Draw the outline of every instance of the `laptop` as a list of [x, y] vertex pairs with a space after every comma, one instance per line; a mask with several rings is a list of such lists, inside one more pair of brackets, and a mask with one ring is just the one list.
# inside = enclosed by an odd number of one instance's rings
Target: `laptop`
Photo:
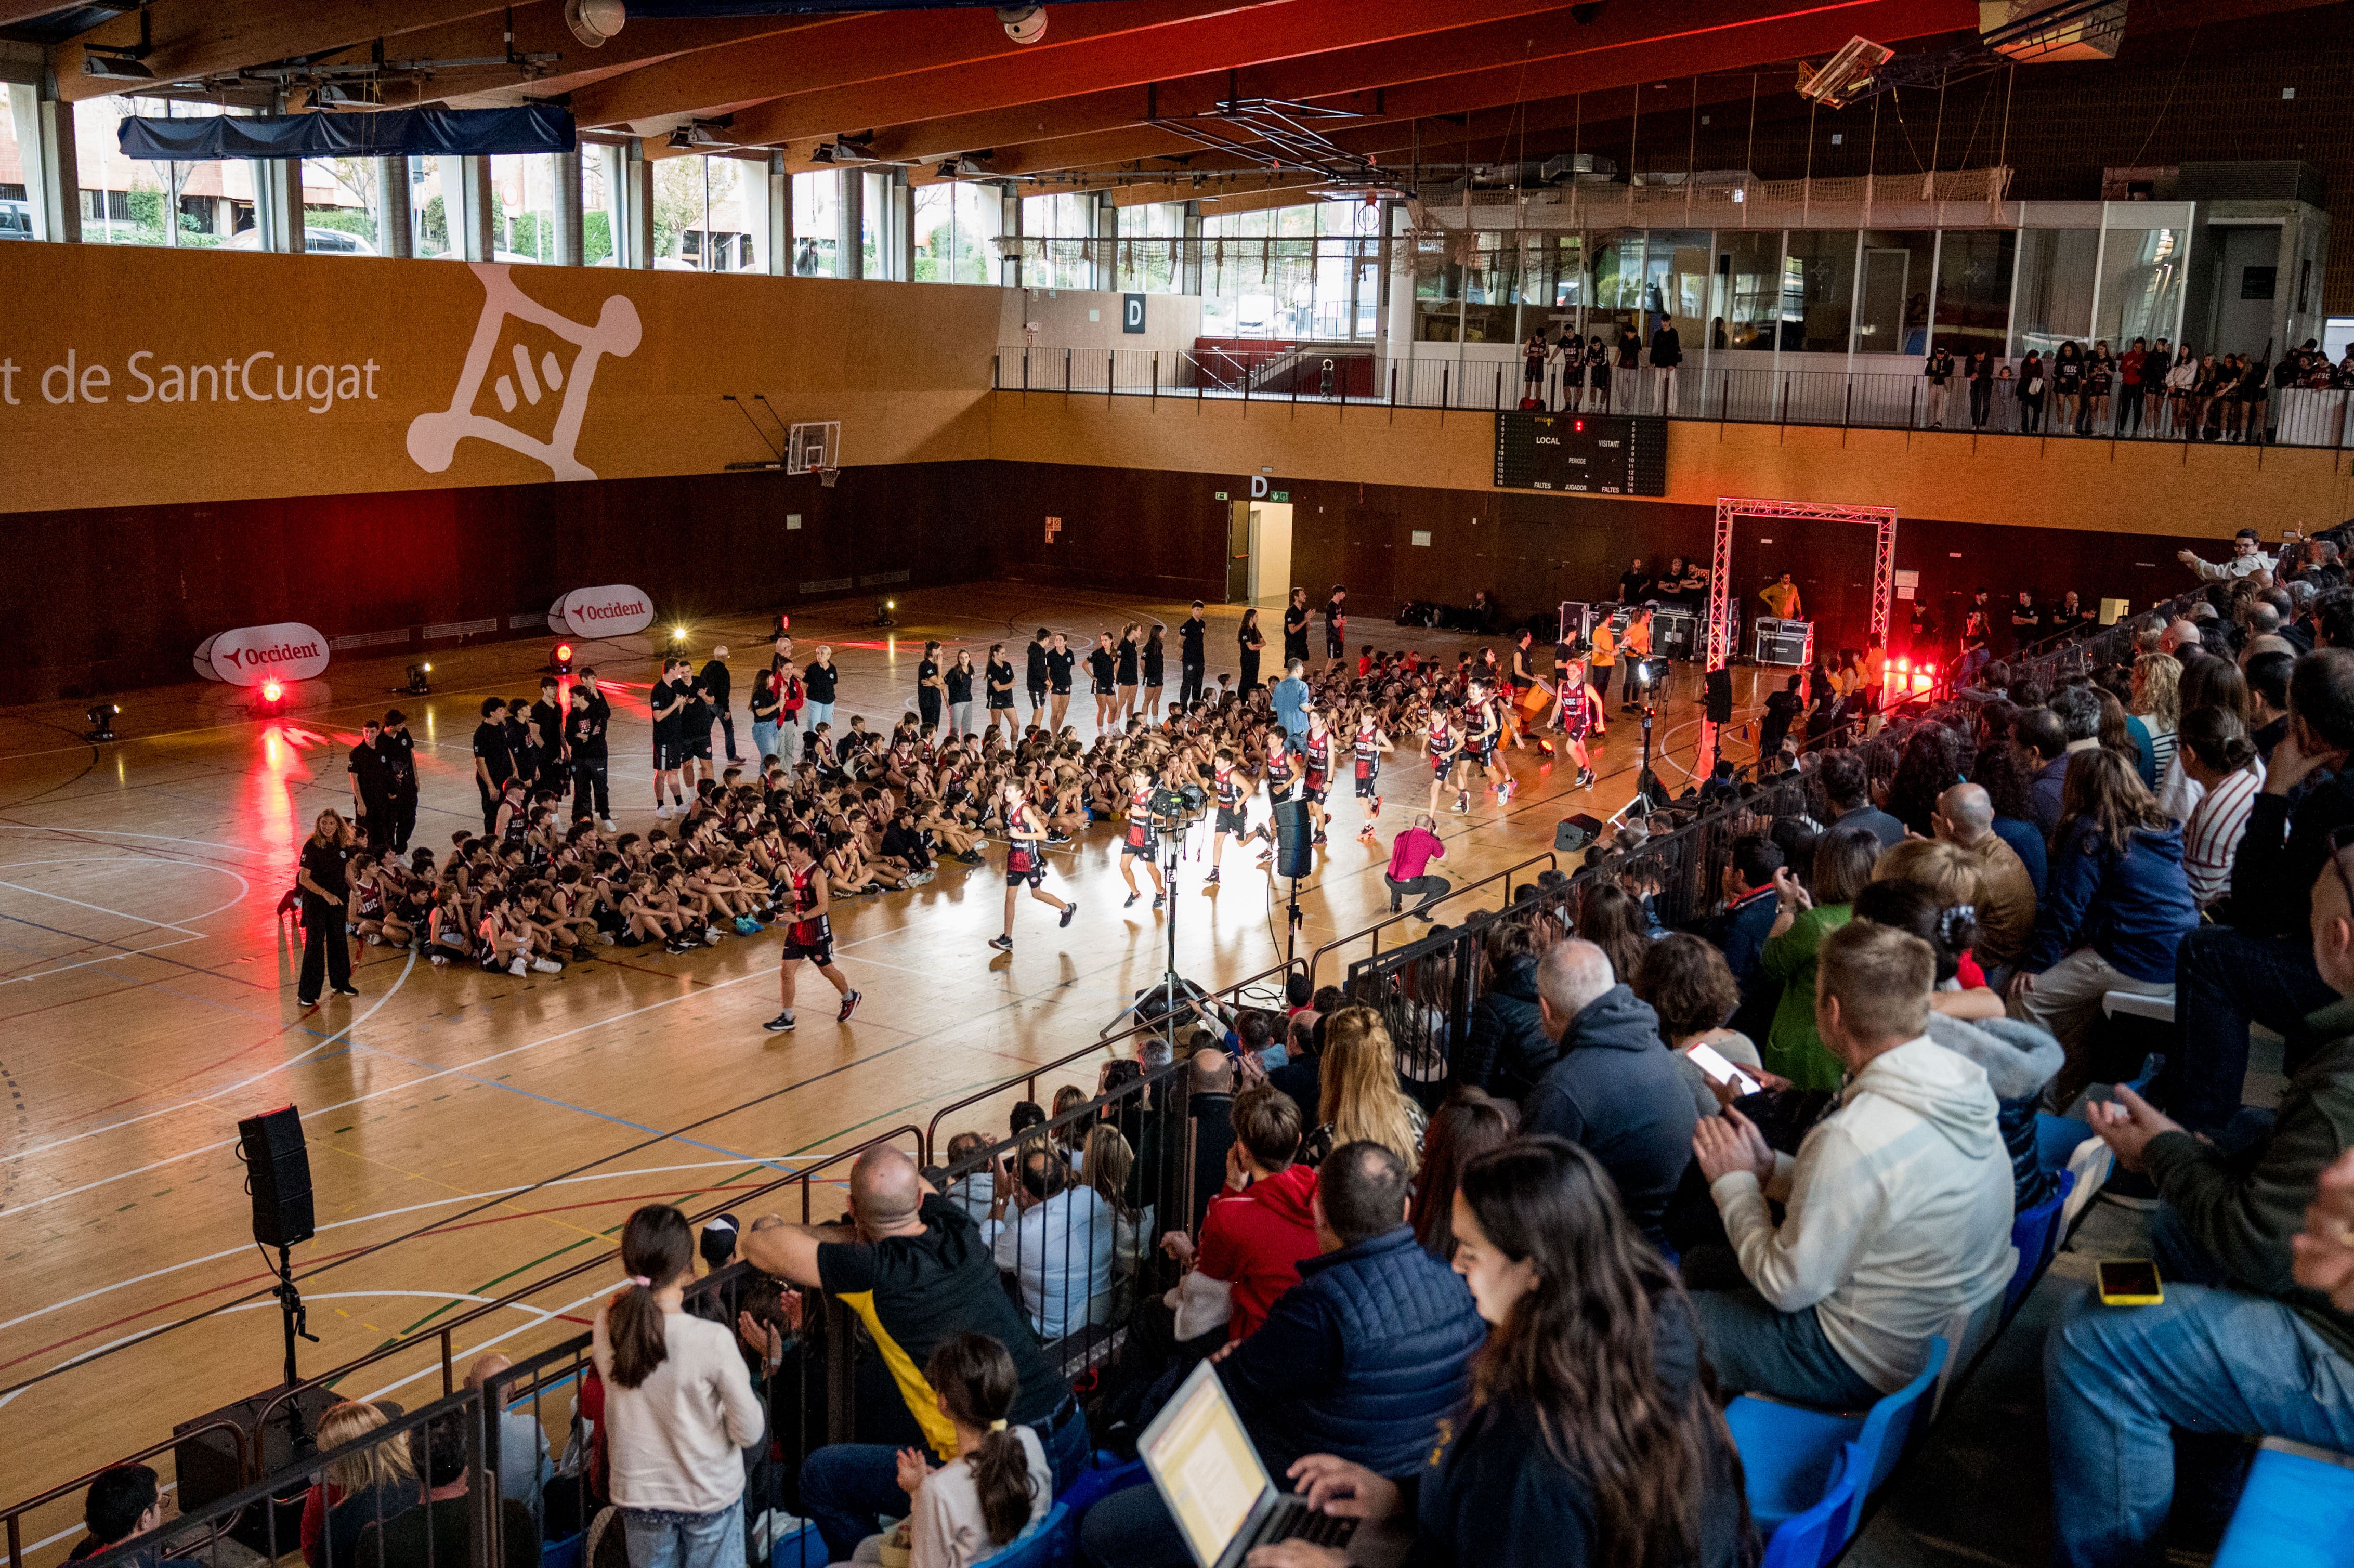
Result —
[[1209, 1361], [1198, 1364], [1140, 1437], [1138, 1451], [1200, 1568], [1236, 1568], [1253, 1547], [1295, 1539], [1337, 1548], [1346, 1544], [1358, 1521], [1314, 1512], [1303, 1496], [1278, 1492]]

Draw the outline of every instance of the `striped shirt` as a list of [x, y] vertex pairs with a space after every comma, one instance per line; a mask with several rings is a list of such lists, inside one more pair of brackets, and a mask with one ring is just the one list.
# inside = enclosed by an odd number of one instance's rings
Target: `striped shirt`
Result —
[[2265, 772], [2259, 762], [2227, 777], [2208, 791], [2193, 810], [2185, 830], [2184, 862], [2190, 893], [2200, 908], [2212, 904], [2229, 891], [2235, 854], [2248, 826], [2253, 800], [2263, 787]]

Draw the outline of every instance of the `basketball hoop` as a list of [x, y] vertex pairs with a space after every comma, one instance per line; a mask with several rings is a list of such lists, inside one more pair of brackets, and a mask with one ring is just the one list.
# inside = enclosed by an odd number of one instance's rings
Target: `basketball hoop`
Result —
[[833, 488], [840, 475], [841, 470], [835, 467], [827, 467], [818, 470], [822, 486], [825, 488]]

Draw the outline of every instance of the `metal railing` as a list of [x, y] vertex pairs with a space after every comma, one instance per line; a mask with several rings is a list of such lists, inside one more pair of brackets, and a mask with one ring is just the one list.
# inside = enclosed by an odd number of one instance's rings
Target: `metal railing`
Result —
[[[1256, 400], [1487, 411], [1518, 408], [1525, 394], [1550, 410], [1653, 415], [1705, 422], [1963, 431], [2123, 441], [2211, 441], [2227, 439], [2225, 401], [2209, 398], [2193, 424], [2190, 405], [2175, 399], [2146, 399], [2137, 420], [2116, 397], [2099, 416], [2066, 423], [2015, 396], [2016, 381], [1998, 381], [1982, 401], [1957, 374], [1941, 392], [1918, 373], [1732, 366], [1710, 351], [1669, 372], [1646, 365], [1611, 368], [1601, 385], [1560, 387], [1557, 376], [1530, 387], [1521, 359], [1384, 355], [1328, 344], [1285, 344], [1264, 355], [1229, 347], [1143, 350], [1011, 345], [1000, 349], [992, 362], [992, 389], [999, 391]], [[2264, 405], [2264, 444], [2340, 449], [2354, 441], [2354, 391], [2274, 387]]]
[[1441, 906], [1490, 886], [1500, 881], [1504, 884], [1503, 895], [1507, 906], [1513, 901], [1512, 877], [1542, 863], [1548, 870], [1558, 870], [1559, 852], [1546, 851], [1422, 903], [1415, 908], [1390, 915], [1363, 930], [1328, 941], [1310, 952], [1306, 973], [1310, 993], [1316, 989], [1316, 979], [1322, 958], [1363, 940], [1371, 940], [1373, 953], [1379, 954], [1381, 932], [1399, 924], [1431, 917], [1431, 912]]

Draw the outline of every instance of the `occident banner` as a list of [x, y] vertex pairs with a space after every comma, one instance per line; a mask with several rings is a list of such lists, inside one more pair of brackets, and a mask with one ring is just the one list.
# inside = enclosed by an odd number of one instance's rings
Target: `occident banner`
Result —
[[272, 677], [287, 683], [313, 680], [323, 673], [331, 660], [328, 640], [307, 623], [286, 622], [232, 630], [217, 634], [199, 644], [193, 658], [196, 673], [206, 678], [241, 686], [255, 686]]
[[625, 584], [574, 589], [558, 600], [551, 609], [549, 618], [552, 628], [581, 639], [625, 636], [644, 630], [655, 619], [651, 599], [643, 590]]
[[[1003, 291], [977, 287], [925, 291], [926, 332], [907, 348], [906, 285], [817, 279], [124, 246], [0, 244], [0, 299], [40, 305], [0, 313], [0, 513], [722, 472], [728, 465], [774, 462], [790, 423], [841, 420], [845, 461], [872, 464], [986, 457], [986, 397]], [[742, 410], [758, 392], [783, 426], [748, 421]]]

